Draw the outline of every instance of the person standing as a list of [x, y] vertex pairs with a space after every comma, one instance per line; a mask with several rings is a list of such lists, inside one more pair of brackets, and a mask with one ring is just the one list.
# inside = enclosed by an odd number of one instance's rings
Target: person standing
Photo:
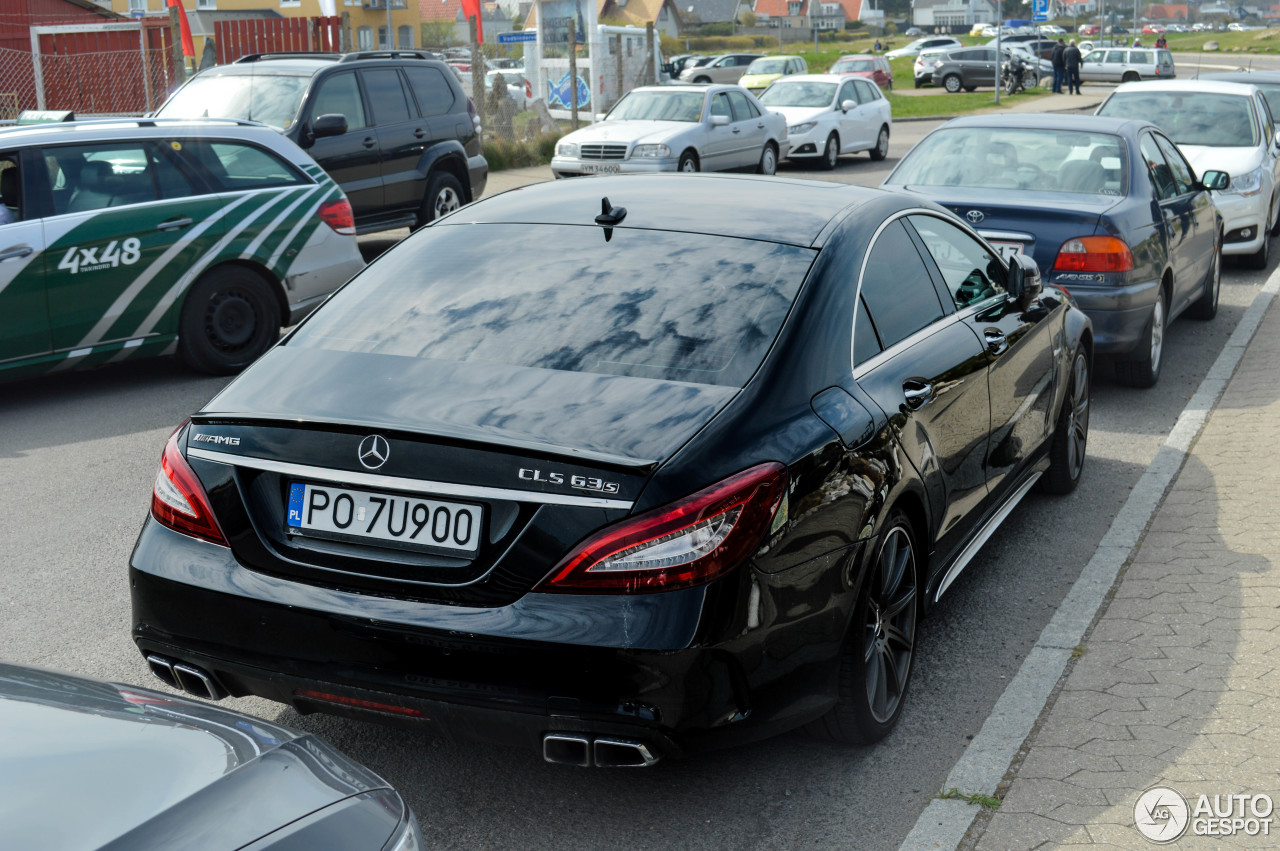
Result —
[[1051, 62], [1053, 69], [1053, 76], [1052, 93], [1063, 93], [1062, 85], [1066, 75], [1066, 70], [1064, 57], [1066, 46], [1063, 39], [1059, 38], [1051, 53]]
[[1167, 48], [1167, 41], [1164, 33], [1160, 34], [1155, 43], [1155, 47], [1161, 49]]
[[1070, 94], [1080, 94], [1080, 72], [1081, 54], [1075, 39], [1071, 39], [1069, 44], [1064, 53], [1064, 63], [1066, 72], [1068, 89]]

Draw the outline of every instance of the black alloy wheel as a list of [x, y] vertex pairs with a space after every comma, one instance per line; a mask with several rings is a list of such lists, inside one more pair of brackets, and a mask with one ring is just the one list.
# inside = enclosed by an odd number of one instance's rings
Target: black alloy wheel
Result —
[[222, 375], [237, 372], [250, 364], [278, 340], [281, 323], [281, 308], [268, 283], [254, 271], [241, 266], [222, 266], [207, 273], [190, 289], [183, 306], [179, 329], [179, 354], [187, 365], [201, 372]]
[[1068, 387], [1050, 449], [1050, 466], [1041, 480], [1042, 487], [1047, 492], [1060, 495], [1072, 492], [1078, 484], [1083, 471], [1087, 447], [1090, 406], [1090, 384], [1089, 365], [1085, 350], [1075, 352], [1072, 363]]
[[866, 744], [879, 740], [890, 732], [900, 716], [910, 679], [920, 610], [920, 570], [917, 564], [911, 524], [904, 512], [894, 511], [880, 537], [874, 560], [869, 566], [859, 594], [841, 662], [838, 703], [830, 712], [810, 725], [810, 730], [821, 737], [849, 744]]

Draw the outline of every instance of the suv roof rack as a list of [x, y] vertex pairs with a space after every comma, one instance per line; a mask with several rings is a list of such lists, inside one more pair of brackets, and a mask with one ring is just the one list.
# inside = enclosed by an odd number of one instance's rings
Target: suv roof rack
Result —
[[379, 50], [377, 51], [360, 51], [343, 54], [340, 61], [345, 62], [369, 59], [434, 59], [435, 57], [428, 53], [421, 51], [391, 50]]
[[297, 51], [293, 52], [282, 52], [247, 54], [235, 60], [232, 64], [251, 63], [266, 60], [303, 58], [320, 59], [332, 59], [336, 61], [342, 58], [340, 54], [324, 51]]

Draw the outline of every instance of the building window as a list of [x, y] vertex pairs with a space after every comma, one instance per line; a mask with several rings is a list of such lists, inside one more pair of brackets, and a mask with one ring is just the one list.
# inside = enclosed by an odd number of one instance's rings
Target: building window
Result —
[[217, 10], [217, 5], [216, 0], [197, 0], [197, 4], [196, 6], [197, 10]]
[[397, 35], [398, 47], [402, 49], [413, 49], [413, 26], [402, 25], [397, 28]]
[[279, 8], [293, 8], [301, 6], [301, 0], [279, 0]]
[[129, 0], [129, 12], [147, 12], [147, 0]]
[[370, 50], [374, 49], [373, 37], [374, 38], [373, 28], [369, 26], [362, 26], [357, 29], [357, 50]]
[[390, 49], [391, 46], [388, 41], [388, 31], [386, 26], [379, 26], [377, 31], [378, 45], [379, 49]]

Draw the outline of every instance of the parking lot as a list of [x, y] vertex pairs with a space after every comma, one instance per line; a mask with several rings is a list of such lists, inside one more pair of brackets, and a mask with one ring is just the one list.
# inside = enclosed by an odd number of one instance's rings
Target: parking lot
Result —
[[[924, 624], [915, 679], [902, 722], [886, 741], [868, 748], [844, 748], [814, 741], [799, 733], [637, 772], [573, 769], [545, 764], [533, 753], [440, 738], [429, 727], [417, 733], [331, 717], [307, 716], [258, 699], [230, 700], [232, 707], [317, 733], [391, 781], [415, 809], [431, 848], [668, 848], [731, 849], [898, 847], [994, 704], [1094, 549], [1271, 270], [1248, 272], [1231, 265], [1224, 270], [1220, 311], [1212, 323], [1175, 321], [1166, 335], [1166, 362], [1159, 386], [1147, 392], [1120, 387], [1103, 364], [1097, 369], [1088, 463], [1081, 487], [1065, 500], [1031, 494], [988, 543]], [[0, 646], [9, 660], [157, 687], [129, 638], [130, 614], [124, 567], [146, 510], [162, 444], [175, 425], [226, 384], [226, 379], [196, 376], [171, 359], [157, 359], [88, 372], [56, 374], [6, 385], [0, 399], [0, 575], [6, 577], [0, 603]], [[824, 179], [873, 187], [935, 122], [896, 123], [887, 160], [874, 164], [865, 155], [847, 156]], [[490, 193], [550, 175], [542, 169], [493, 174]], [[370, 258], [406, 234], [398, 231], [362, 238], [362, 250]], [[779, 174], [811, 178], [820, 175], [784, 163]]]

